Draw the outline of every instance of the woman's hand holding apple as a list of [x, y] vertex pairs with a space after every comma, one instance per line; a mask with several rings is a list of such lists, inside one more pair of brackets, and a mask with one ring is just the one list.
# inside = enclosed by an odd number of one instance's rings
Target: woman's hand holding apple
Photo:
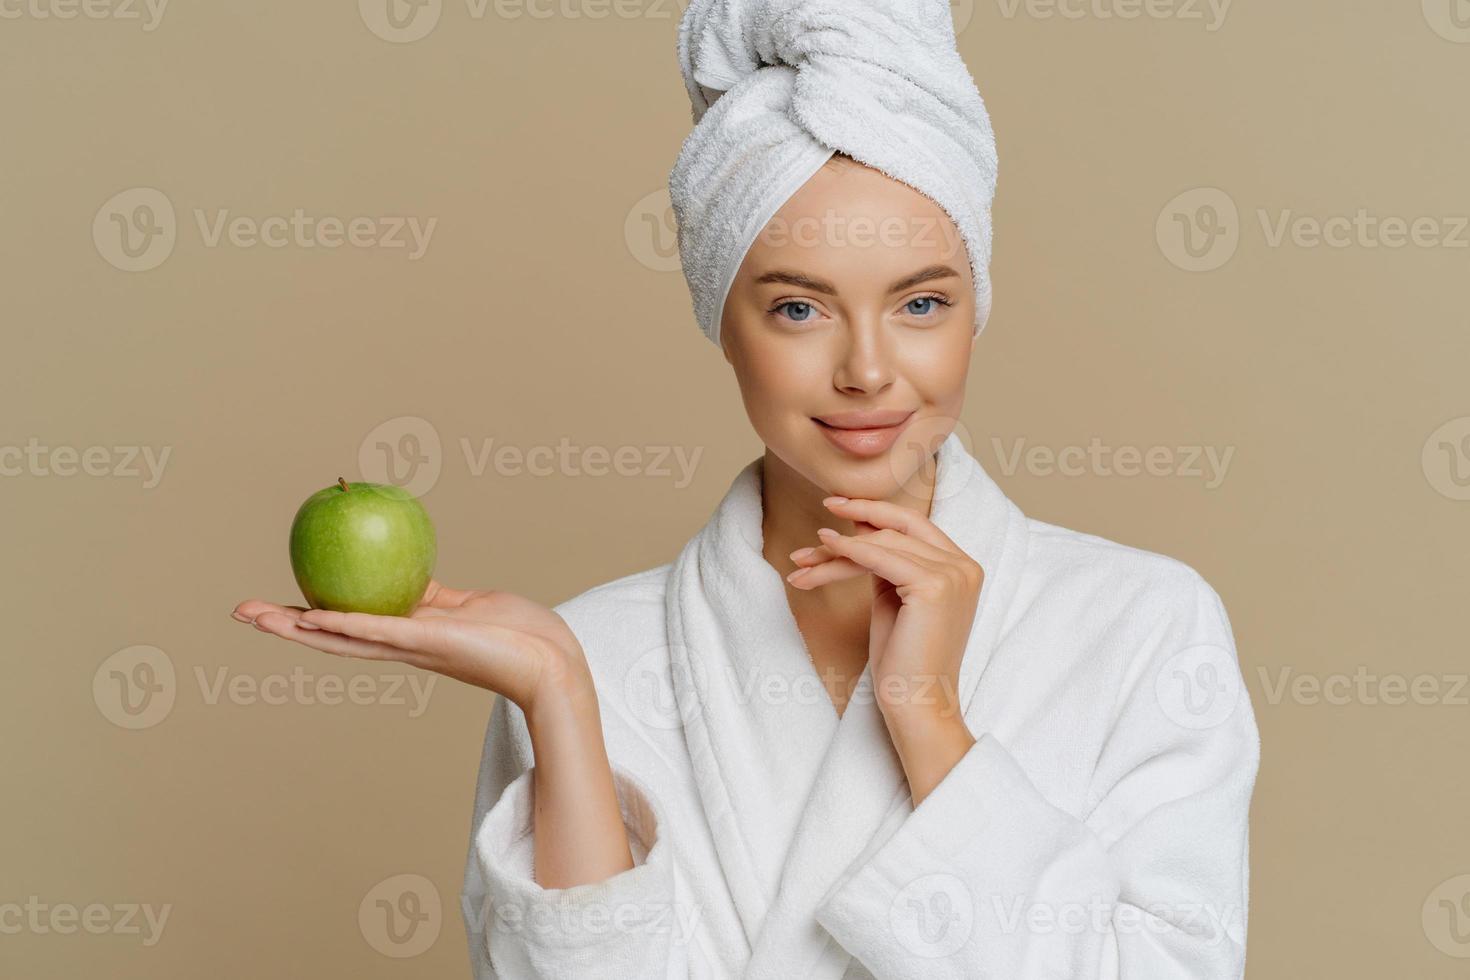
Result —
[[233, 613], [236, 619], [253, 624], [259, 629], [333, 655], [376, 660], [393, 660], [431, 671], [501, 694], [520, 707], [528, 719], [545, 713], [554, 701], [559, 708], [570, 702], [595, 705], [595, 693], [581, 644], [559, 614], [529, 599], [506, 591], [472, 591], [452, 589], [432, 579], [417, 607], [405, 617], [277, 605], [254, 599], [241, 603]]

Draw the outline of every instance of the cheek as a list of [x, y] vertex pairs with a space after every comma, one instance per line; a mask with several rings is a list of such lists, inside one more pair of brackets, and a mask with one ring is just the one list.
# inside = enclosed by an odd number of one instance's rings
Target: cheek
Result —
[[967, 336], [958, 343], [953, 336], [933, 337], [934, 343], [913, 343], [906, 349], [900, 372], [913, 386], [918, 395], [927, 402], [944, 408], [957, 408], [958, 402], [963, 399], [972, 349]]
[[751, 418], [776, 421], [795, 412], [803, 413], [808, 410], [824, 376], [820, 365], [812, 363], [810, 359], [795, 357], [783, 354], [778, 345], [770, 345], [760, 350], [752, 351], [744, 363], [740, 384]]
[[810, 355], [800, 356], [777, 338], [768, 337], [742, 344], [732, 363], [746, 412], [753, 428], [766, 444], [776, 449], [793, 446], [793, 440], [801, 440], [807, 435], [804, 426], [810, 414], [827, 405], [822, 400], [831, 383], [830, 367]]

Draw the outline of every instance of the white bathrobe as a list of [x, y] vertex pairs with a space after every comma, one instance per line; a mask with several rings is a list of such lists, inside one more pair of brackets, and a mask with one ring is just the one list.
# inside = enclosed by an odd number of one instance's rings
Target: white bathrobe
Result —
[[1223, 604], [1197, 572], [1176, 560], [1026, 518], [952, 434], [940, 447], [932, 521], [984, 568], [985, 577], [959, 680], [959, 704], [976, 742], [916, 809], [865, 670], [840, 719], [818, 679], [788, 605], [783, 578], [762, 556], [759, 458], [739, 472], [712, 517], [672, 562], [597, 586], [557, 606], [585, 649], [598, 688], [605, 739], [636, 866], [601, 882], [548, 891], [534, 881], [532, 753], [523, 714], [503, 698], [492, 709], [477, 790], [462, 902], [476, 980], [550, 978], [622, 980], [1016, 978], [1238, 978], [1243, 973], [1248, 885], [1248, 810], [1260, 753], [1257, 731]]

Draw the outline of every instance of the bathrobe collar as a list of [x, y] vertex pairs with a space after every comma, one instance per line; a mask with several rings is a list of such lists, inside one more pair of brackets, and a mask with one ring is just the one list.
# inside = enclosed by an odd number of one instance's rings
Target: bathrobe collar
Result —
[[[871, 668], [865, 668], [840, 720], [816, 672], [787, 601], [784, 579], [762, 556], [761, 457], [739, 472], [708, 523], [686, 544], [671, 569], [666, 597], [669, 651], [674, 693], [713, 842], [752, 953], [746, 978], [840, 978], [851, 958], [813, 918], [824, 899], [913, 808], [907, 782], [872, 692]], [[934, 498], [929, 518], [986, 571], [959, 678], [960, 703], [973, 731], [977, 729], [969, 709], [1025, 561], [1026, 519], [952, 432], [938, 449]]]

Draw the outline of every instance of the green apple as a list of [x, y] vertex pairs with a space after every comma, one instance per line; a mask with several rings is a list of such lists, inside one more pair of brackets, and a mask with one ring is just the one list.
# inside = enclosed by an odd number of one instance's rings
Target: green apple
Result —
[[311, 608], [401, 616], [410, 613], [424, 595], [438, 556], [433, 524], [420, 502], [401, 487], [365, 482], [351, 484], [339, 477], [338, 483], [315, 493], [300, 506], [290, 528], [289, 553], [295, 579]]

